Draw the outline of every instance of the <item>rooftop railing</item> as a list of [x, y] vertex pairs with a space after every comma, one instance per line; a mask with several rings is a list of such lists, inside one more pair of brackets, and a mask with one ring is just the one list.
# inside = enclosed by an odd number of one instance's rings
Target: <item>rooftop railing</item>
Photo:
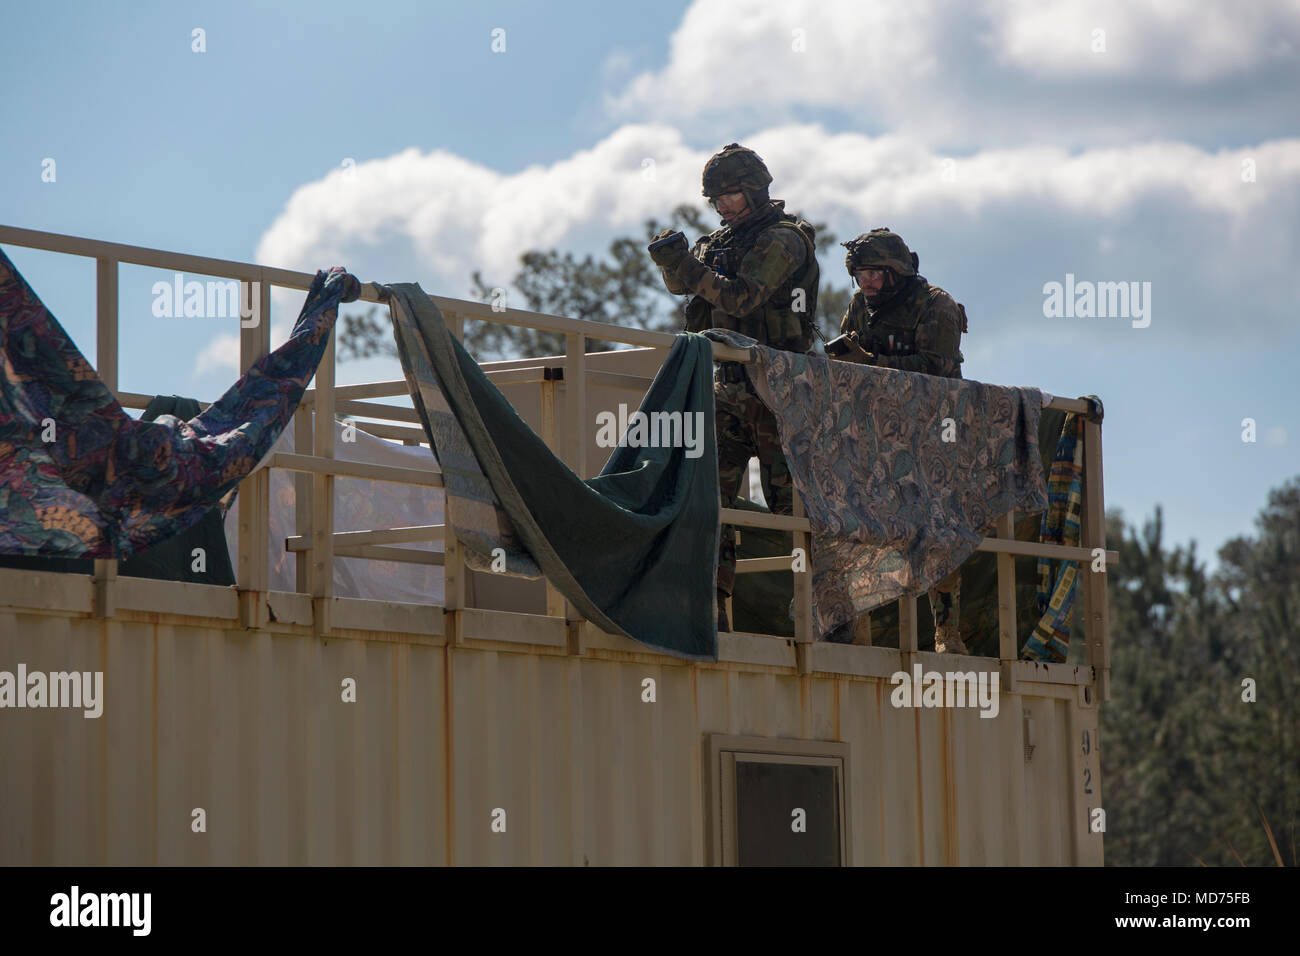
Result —
[[[377, 420], [354, 422], [357, 429], [406, 444], [427, 443], [414, 409], [369, 401], [409, 394], [405, 380], [337, 386], [334, 335], [294, 420], [295, 452], [272, 454], [267, 465], [296, 472], [296, 533], [284, 545], [295, 556], [298, 592], [311, 595], [315, 630], [330, 633], [335, 557], [445, 565], [445, 627], [453, 640], [467, 604], [465, 553], [443, 524], [336, 532], [333, 512], [335, 479], [350, 477], [441, 488], [441, 475], [434, 471], [336, 459], [334, 423], [339, 414]], [[667, 351], [676, 339], [672, 334], [617, 326], [431, 295], [458, 339], [467, 318], [563, 334], [565, 355], [481, 364], [497, 385], [537, 384], [541, 390], [542, 438], [579, 476], [589, 474], [582, 423], [588, 422], [588, 389], [596, 384], [644, 391], [652, 379], [591, 368], [586, 339]], [[243, 372], [270, 350], [271, 288], [307, 291], [314, 274], [0, 225], [0, 243], [91, 258], [96, 262], [96, 367], [100, 378], [125, 408], [144, 408], [154, 396], [118, 388], [119, 268], [123, 263], [235, 280], [241, 284], [241, 301], [252, 303], [257, 322], [240, 323], [240, 368]], [[1018, 673], [1015, 556], [1078, 561], [1090, 678], [1080, 692], [1109, 700], [1108, 616], [1105, 572], [1088, 572], [1100, 549], [1108, 566], [1118, 561], [1118, 553], [1106, 550], [1101, 424], [1088, 420], [1084, 427], [1084, 497], [1079, 548], [1014, 539], [1015, 514], [998, 519], [995, 536], [984, 538], [976, 550], [997, 554], [998, 627], [1004, 691], [1014, 693]], [[269, 470], [261, 467], [239, 485], [237, 584], [241, 625], [252, 629], [268, 624]], [[791, 531], [794, 545], [808, 555], [810, 527], [797, 494], [794, 517], [722, 508], [721, 520], [734, 526]], [[813, 643], [810, 573], [794, 573], [794, 642], [802, 649]], [[918, 652], [917, 596], [899, 598], [899, 650], [905, 670]], [[96, 613], [112, 617], [116, 560], [94, 561]], [[548, 584], [546, 616], [576, 624], [578, 612]], [[790, 556], [739, 560], [738, 574], [790, 569]], [[1087, 414], [1091, 409], [1086, 401], [1053, 397], [1047, 407]], [[749, 353], [714, 342], [714, 359], [747, 362]], [[444, 553], [397, 548], [393, 544], [444, 540]], [[361, 300], [382, 303], [376, 284], [363, 282]]]

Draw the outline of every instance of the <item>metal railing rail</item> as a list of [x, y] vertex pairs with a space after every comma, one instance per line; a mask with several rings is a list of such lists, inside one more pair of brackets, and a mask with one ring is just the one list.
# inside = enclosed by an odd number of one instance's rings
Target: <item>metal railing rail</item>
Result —
[[[408, 394], [404, 380], [335, 386], [334, 336], [295, 417], [295, 454], [273, 454], [267, 465], [297, 472], [297, 534], [286, 540], [286, 549], [296, 555], [298, 589], [311, 595], [319, 632], [329, 632], [334, 556], [444, 564], [448, 639], [459, 640], [457, 613], [466, 607], [464, 554], [458, 541], [440, 525], [340, 533], [333, 530], [333, 487], [336, 477], [353, 477], [439, 487], [442, 479], [437, 472], [340, 460], [334, 456], [334, 421], [339, 413], [380, 420], [354, 423], [358, 429], [413, 445], [425, 439], [413, 410], [364, 400]], [[586, 449], [578, 423], [586, 421], [586, 391], [593, 384], [643, 390], [650, 379], [587, 368], [586, 339], [661, 349], [671, 348], [676, 336], [509, 308], [500, 312], [483, 303], [431, 295], [458, 339], [467, 318], [564, 334], [565, 355], [482, 364], [498, 384], [539, 383], [542, 389], [543, 438], [577, 474], [586, 475]], [[126, 407], [144, 408], [153, 396], [118, 390], [118, 267], [124, 263], [240, 281], [242, 301], [256, 301], [257, 323], [240, 329], [240, 373], [269, 352], [271, 288], [309, 290], [315, 274], [0, 225], [0, 243], [92, 258], [96, 261], [96, 368], [101, 379]], [[997, 554], [1000, 650], [1005, 690], [1015, 693], [1016, 623], [1014, 556], [1025, 555], [1079, 561], [1088, 658], [1099, 700], [1109, 699], [1109, 645], [1105, 574], [1085, 571], [1100, 552], [1106, 565], [1117, 563], [1118, 553], [1106, 550], [1100, 422], [1085, 423], [1084, 492], [1080, 548], [1014, 540], [1014, 513], [999, 518], [996, 537], [985, 537], [977, 549]], [[251, 628], [267, 624], [269, 505], [269, 468], [260, 468], [242, 481], [239, 493], [238, 587], [242, 625]], [[808, 555], [810, 527], [797, 494], [794, 517], [723, 508], [722, 519], [731, 525], [792, 531], [795, 546]], [[795, 643], [804, 649], [812, 643], [811, 574], [795, 574]], [[916, 595], [899, 599], [900, 648], [906, 668], [918, 650]], [[95, 560], [96, 613], [112, 617], [116, 560]], [[788, 568], [790, 557], [740, 560], [738, 574]], [[577, 624], [578, 613], [548, 585], [547, 613]], [[445, 539], [445, 553], [383, 547], [390, 543]], [[1046, 407], [1087, 414], [1092, 410], [1084, 400], [1052, 398]], [[714, 359], [747, 362], [748, 352], [713, 342]], [[377, 283], [362, 283], [360, 300], [384, 304]], [[557, 446], [557, 404], [570, 424], [563, 449]], [[563, 382], [543, 371], [558, 364], [564, 368]]]

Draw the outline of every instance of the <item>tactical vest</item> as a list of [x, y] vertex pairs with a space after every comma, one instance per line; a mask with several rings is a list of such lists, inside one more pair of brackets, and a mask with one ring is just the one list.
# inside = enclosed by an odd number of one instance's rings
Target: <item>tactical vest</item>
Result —
[[[917, 278], [914, 288], [906, 290], [865, 317], [864, 327], [859, 330], [859, 343], [863, 349], [884, 357], [917, 355], [916, 336], [920, 319], [928, 300], [945, 294], [942, 290], [927, 283], [922, 276]], [[964, 359], [959, 349], [953, 359], [957, 369], [948, 377], [961, 378], [960, 366]], [[957, 304], [960, 319], [959, 334], [967, 331], [964, 306]]]
[[[792, 230], [805, 245], [804, 263], [761, 305], [744, 317], [728, 316], [729, 324], [741, 333], [771, 347], [787, 351], [806, 352], [813, 346], [813, 327], [819, 284], [819, 266], [817, 260], [813, 225], [792, 215], [775, 206], [753, 223], [745, 223], [742, 229], [724, 228], [702, 239], [699, 258], [711, 269], [726, 278], [737, 277], [742, 262], [763, 232], [772, 227]], [[719, 325], [713, 314], [721, 311], [697, 294], [687, 305], [687, 329], [694, 332]], [[794, 289], [804, 289], [803, 311], [795, 312]]]

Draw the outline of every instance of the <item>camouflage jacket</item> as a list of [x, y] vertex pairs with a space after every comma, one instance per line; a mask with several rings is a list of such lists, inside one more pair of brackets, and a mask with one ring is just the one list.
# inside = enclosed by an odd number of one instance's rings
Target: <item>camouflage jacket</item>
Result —
[[708, 328], [731, 329], [777, 349], [804, 352], [812, 346], [812, 323], [820, 275], [810, 226], [784, 212], [784, 202], [774, 201], [735, 228], [725, 227], [698, 240], [689, 254], [673, 268], [662, 270], [666, 287], [671, 293], [693, 295], [686, 309], [686, 330], [698, 332]]
[[911, 285], [875, 311], [869, 306], [861, 290], [856, 291], [841, 323], [841, 333], [857, 331], [859, 344], [864, 350], [876, 354], [876, 366], [961, 379], [962, 354], [959, 349], [960, 337], [966, 326], [965, 309], [942, 289], [918, 276], [907, 281]]

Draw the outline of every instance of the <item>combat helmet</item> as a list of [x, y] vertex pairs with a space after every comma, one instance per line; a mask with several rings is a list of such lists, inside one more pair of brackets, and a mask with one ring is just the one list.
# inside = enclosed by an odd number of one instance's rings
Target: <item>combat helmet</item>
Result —
[[704, 196], [711, 200], [728, 192], [739, 191], [745, 195], [751, 210], [758, 210], [769, 201], [768, 187], [772, 181], [772, 176], [762, 159], [752, 150], [732, 142], [710, 158], [704, 168], [702, 179], [702, 191]]
[[846, 267], [851, 276], [857, 269], [874, 268], [887, 268], [900, 278], [916, 276], [919, 265], [919, 256], [911, 251], [901, 237], [886, 227], [880, 227], [841, 244], [846, 248]]

